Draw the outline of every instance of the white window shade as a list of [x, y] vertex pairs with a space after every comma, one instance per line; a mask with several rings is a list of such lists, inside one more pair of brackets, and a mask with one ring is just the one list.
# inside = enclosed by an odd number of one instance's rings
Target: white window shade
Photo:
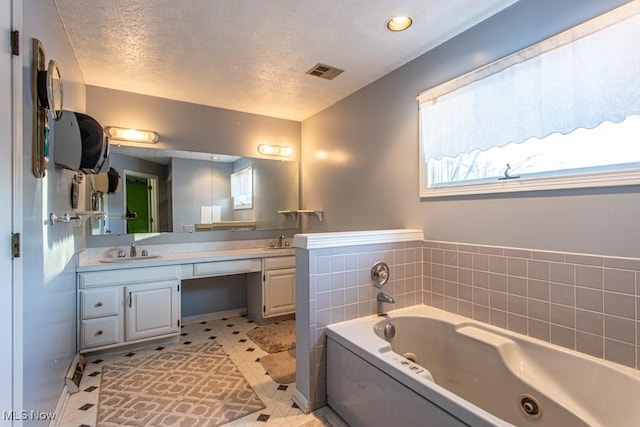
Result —
[[232, 173], [230, 177], [231, 183], [231, 194], [233, 202], [233, 210], [249, 209], [253, 209], [253, 167], [248, 167], [238, 172]]
[[432, 159], [440, 159], [514, 143], [520, 144], [532, 138], [544, 138], [554, 133], [568, 134], [578, 129], [593, 129], [606, 122], [620, 123], [630, 116], [640, 114], [640, 6], [640, 2], [635, 1], [625, 6], [475, 71], [420, 94], [421, 140], [425, 163]]

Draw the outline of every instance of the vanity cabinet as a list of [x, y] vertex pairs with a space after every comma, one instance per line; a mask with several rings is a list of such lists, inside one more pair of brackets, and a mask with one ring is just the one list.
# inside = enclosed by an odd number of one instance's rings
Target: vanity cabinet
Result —
[[78, 273], [78, 345], [81, 352], [91, 351], [153, 339], [177, 336], [180, 329], [180, 269], [176, 266], [165, 266]]
[[296, 291], [295, 272], [295, 256], [286, 256], [282, 257], [263, 258], [262, 273], [260, 280], [252, 280], [248, 282], [247, 297], [247, 310], [250, 316], [259, 323], [263, 323], [277, 318], [281, 316], [290, 315], [295, 313], [295, 295]]

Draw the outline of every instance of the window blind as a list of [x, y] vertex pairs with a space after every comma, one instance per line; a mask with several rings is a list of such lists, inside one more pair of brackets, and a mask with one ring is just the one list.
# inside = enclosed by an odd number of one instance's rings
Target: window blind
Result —
[[593, 129], [607, 121], [618, 123], [633, 115], [640, 114], [640, 1], [633, 1], [625, 6], [458, 78], [421, 93], [418, 98], [421, 118], [421, 141], [423, 145], [424, 161], [449, 157], [513, 143], [519, 144], [531, 138], [543, 138], [554, 133], [568, 134], [580, 128]]

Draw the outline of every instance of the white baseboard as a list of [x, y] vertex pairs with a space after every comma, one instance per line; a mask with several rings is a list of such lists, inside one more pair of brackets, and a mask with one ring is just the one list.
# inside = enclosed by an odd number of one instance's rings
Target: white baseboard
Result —
[[75, 393], [79, 391], [79, 385], [86, 366], [86, 358], [82, 355], [80, 353], [76, 353], [72, 361], [66, 376], [65, 381], [69, 394]]
[[296, 387], [296, 389], [292, 395], [292, 399], [295, 404], [300, 408], [300, 410], [306, 414], [310, 413], [311, 411], [310, 405], [308, 400]]
[[208, 313], [186, 317], [182, 317], [182, 324], [197, 322], [234, 316], [247, 314], [247, 309], [245, 308], [236, 309], [216, 312]]
[[55, 410], [55, 417], [49, 422], [49, 427], [58, 427], [60, 424], [64, 415], [64, 409], [70, 395], [69, 391], [66, 384], [63, 388]]

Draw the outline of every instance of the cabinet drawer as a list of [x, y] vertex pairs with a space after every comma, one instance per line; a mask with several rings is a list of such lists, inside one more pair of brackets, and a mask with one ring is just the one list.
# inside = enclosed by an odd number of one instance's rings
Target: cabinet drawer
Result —
[[219, 261], [193, 264], [193, 273], [194, 277], [206, 277], [226, 275], [247, 273], [261, 271], [261, 263], [260, 259], [247, 259], [243, 260]]
[[168, 280], [180, 278], [180, 270], [179, 266], [161, 266], [163, 267], [128, 268], [100, 271], [78, 273], [78, 284], [80, 288], [84, 288], [120, 284], [127, 284], [133, 282], [149, 282], [157, 280]]
[[121, 289], [120, 287], [114, 287], [112, 288], [105, 288], [89, 290], [80, 292], [80, 315], [82, 320], [92, 318], [118, 315], [120, 312], [120, 307], [122, 306]]
[[83, 320], [81, 323], [81, 341], [80, 345], [81, 349], [101, 346], [115, 344], [121, 341], [120, 332], [120, 316], [113, 316], [102, 318]]
[[279, 269], [290, 268], [295, 268], [295, 256], [286, 256], [284, 257], [273, 257], [264, 259], [264, 269], [267, 270]]

